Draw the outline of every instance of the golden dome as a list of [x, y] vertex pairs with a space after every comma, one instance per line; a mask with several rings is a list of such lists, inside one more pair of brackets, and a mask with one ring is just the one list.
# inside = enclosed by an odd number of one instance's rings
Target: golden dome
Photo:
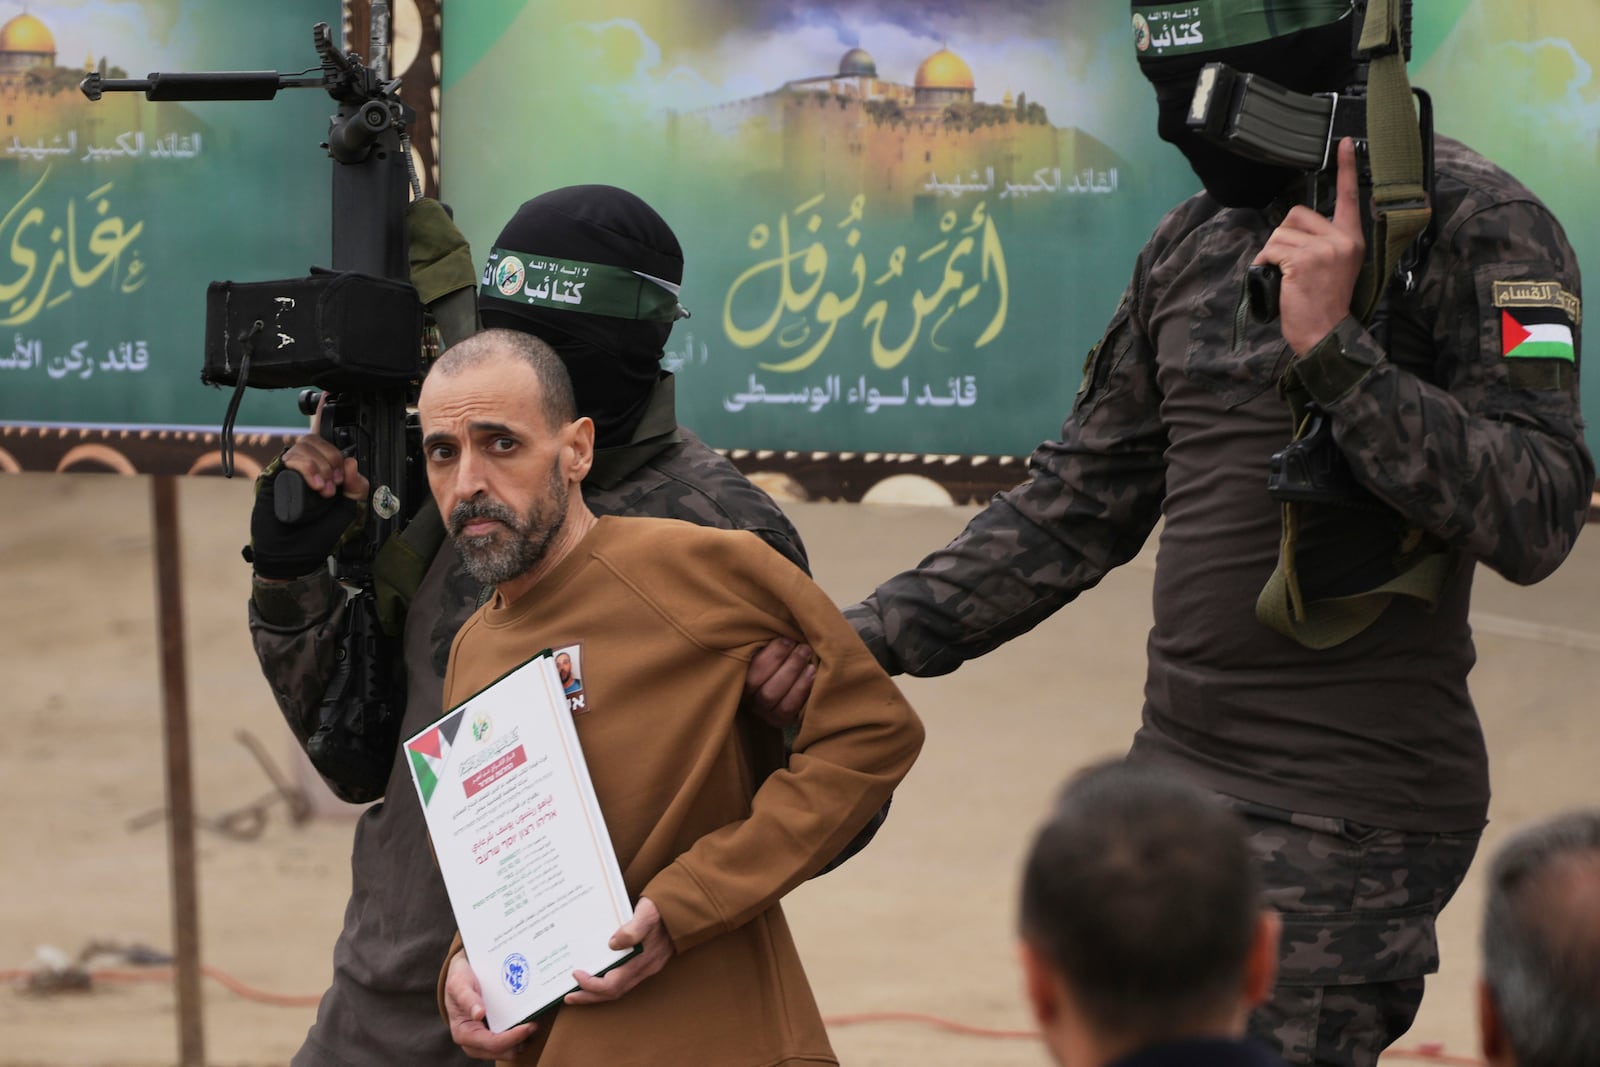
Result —
[[972, 90], [974, 86], [971, 70], [961, 58], [946, 48], [927, 58], [919, 67], [915, 76], [914, 87], [920, 89], [951, 89]]
[[24, 13], [13, 18], [0, 28], [0, 52], [11, 52], [55, 54], [56, 46], [53, 36], [44, 23], [34, 16]]

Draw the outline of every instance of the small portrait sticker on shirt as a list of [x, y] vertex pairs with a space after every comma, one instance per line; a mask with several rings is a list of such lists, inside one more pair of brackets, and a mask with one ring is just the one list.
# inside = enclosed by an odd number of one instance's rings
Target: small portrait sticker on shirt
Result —
[[587, 712], [586, 698], [584, 690], [582, 659], [582, 642], [556, 649], [554, 656], [554, 660], [563, 690], [568, 700], [569, 712], [575, 715]]

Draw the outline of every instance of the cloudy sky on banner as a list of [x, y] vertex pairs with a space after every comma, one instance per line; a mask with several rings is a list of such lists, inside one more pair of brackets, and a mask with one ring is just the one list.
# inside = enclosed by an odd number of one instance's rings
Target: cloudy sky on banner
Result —
[[[1102, 11], [1093, 19], [1075, 19], [1064, 5], [1010, 4], [1000, 11], [969, 3], [940, 5], [953, 12], [858, 6], [772, 5], [739, 10], [725, 19], [703, 19], [697, 29], [639, 11], [636, 17], [574, 19], [557, 30], [586, 61], [574, 67], [592, 72], [591, 88], [622, 97], [631, 108], [691, 110], [767, 93], [789, 80], [834, 73], [845, 50], [860, 46], [872, 55], [882, 79], [910, 85], [922, 60], [947, 46], [971, 67], [979, 102], [998, 103], [1007, 91], [1043, 105], [1056, 126], [1078, 126], [1116, 145], [1126, 138], [1130, 103], [1140, 109], [1150, 94], [1133, 61], [1125, 20]], [[984, 18], [971, 14], [982, 7]]]
[[[213, 0], [30, 0], [26, 11], [44, 23], [55, 39], [58, 66], [80, 67], [87, 57], [103, 58], [137, 78], [156, 71], [277, 69], [288, 73], [316, 64], [310, 29], [316, 20], [337, 22], [338, 0], [273, 0], [272, 4], [218, 3]], [[280, 46], [285, 19], [304, 20], [304, 49], [289, 53]], [[0, 3], [0, 22], [24, 12], [22, 2]]]
[[1412, 69], [1413, 82], [1432, 93], [1439, 132], [1458, 137], [1505, 166], [1540, 195], [1563, 221], [1585, 264], [1600, 236], [1600, 217], [1593, 212], [1592, 182], [1573, 182], [1573, 174], [1593, 174], [1600, 161], [1600, 7], [1594, 0], [1540, 0], [1535, 4], [1506, 4], [1497, 0], [1476, 0], [1453, 25], [1438, 50]]
[[799, 25], [832, 22], [844, 28], [863, 21], [879, 21], [900, 25], [925, 34], [978, 31], [1002, 26], [1004, 34], [1044, 25], [1062, 26], [1086, 18], [1100, 20], [1108, 5], [1087, 0], [928, 0], [846, 0], [842, 2], [822, 3], [791, 0], [703, 0], [699, 6], [716, 11], [729, 21], [737, 21], [774, 31]]

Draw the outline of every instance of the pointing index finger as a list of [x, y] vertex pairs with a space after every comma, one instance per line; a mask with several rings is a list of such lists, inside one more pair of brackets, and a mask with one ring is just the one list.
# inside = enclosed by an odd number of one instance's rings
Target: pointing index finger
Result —
[[1354, 142], [1350, 137], [1341, 138], [1337, 151], [1337, 174], [1336, 197], [1333, 222], [1336, 227], [1359, 237], [1362, 231], [1359, 214], [1360, 208], [1358, 197], [1358, 167]]

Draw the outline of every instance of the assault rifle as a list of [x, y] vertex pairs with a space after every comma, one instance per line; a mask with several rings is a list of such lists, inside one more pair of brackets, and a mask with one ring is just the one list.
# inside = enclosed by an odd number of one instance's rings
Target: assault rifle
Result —
[[[223, 424], [223, 473], [232, 476], [232, 426], [245, 388], [301, 388], [300, 409], [310, 415], [321, 389], [320, 432], [356, 462], [373, 489], [360, 534], [346, 539], [331, 558], [331, 572], [350, 594], [331, 682], [309, 722], [299, 723], [312, 763], [341, 798], [354, 804], [379, 798], [385, 790], [404, 709], [404, 679], [398, 637], [380, 626], [373, 565], [380, 548], [411, 518], [424, 496], [414, 421], [409, 414], [423, 370], [424, 318], [422, 303], [409, 280], [406, 210], [419, 185], [411, 164], [407, 128], [415, 113], [398, 98], [399, 82], [387, 78], [388, 3], [374, 0], [370, 66], [356, 52], [339, 53], [324, 22], [312, 29], [320, 70], [291, 76], [271, 71], [154, 73], [145, 79], [106, 79], [93, 72], [80, 85], [91, 101], [105, 92], [142, 91], [151, 101], [271, 99], [285, 88], [324, 88], [337, 104], [323, 147], [332, 160], [332, 270], [314, 268], [308, 277], [260, 283], [213, 282], [208, 289], [203, 382], [235, 388]], [[274, 479], [274, 510], [281, 521], [293, 524], [315, 505], [298, 473], [282, 470]]]
[[[1337, 145], [1348, 136], [1355, 144], [1363, 230], [1370, 253], [1351, 311], [1363, 321], [1371, 320], [1391, 279], [1401, 278], [1409, 291], [1431, 242], [1430, 210], [1434, 176], [1432, 103], [1427, 93], [1408, 85], [1403, 68], [1410, 53], [1411, 11], [1409, 0], [1358, 0], [1351, 11], [1351, 56], [1356, 62], [1354, 81], [1341, 91], [1308, 95], [1289, 90], [1258, 75], [1241, 72], [1221, 63], [1206, 64], [1199, 73], [1186, 124], [1201, 136], [1236, 155], [1305, 174], [1304, 204], [1324, 210], [1337, 185]], [[1268, 491], [1278, 501], [1376, 507], [1370, 495], [1358, 486], [1335, 442], [1328, 416], [1307, 399], [1298, 413], [1302, 427], [1294, 440], [1270, 459]], [[1281, 270], [1269, 264], [1248, 267], [1244, 294], [1252, 317], [1264, 323], [1278, 319]], [[1374, 194], [1374, 150], [1369, 135], [1369, 112], [1373, 137], [1383, 137], [1383, 195]], [[1381, 61], [1386, 79], [1378, 95], [1370, 93], [1369, 76]], [[1406, 123], [1416, 138], [1416, 158], [1407, 151]]]
[[[1358, 61], [1354, 81], [1340, 91], [1307, 95], [1288, 90], [1256, 74], [1240, 72], [1222, 63], [1205, 64], [1199, 75], [1187, 120], [1188, 127], [1212, 143], [1243, 157], [1306, 174], [1304, 203], [1317, 208], [1326, 203], [1335, 185], [1337, 148], [1343, 137], [1352, 138], [1357, 151], [1363, 209], [1371, 202], [1372, 174], [1368, 137], [1369, 73], [1373, 53], [1361, 47], [1367, 3], [1358, 3], [1352, 11], [1351, 56]], [[1261, 322], [1276, 320], [1280, 275], [1276, 266], [1251, 267], [1246, 278], [1251, 314]], [[1431, 194], [1433, 173], [1433, 124], [1431, 99], [1424, 90], [1409, 88], [1416, 104], [1422, 156], [1420, 204]], [[1396, 268], [1403, 274], [1414, 270], [1426, 253], [1428, 236], [1425, 231], [1406, 251]], [[1402, 5], [1399, 48], [1403, 57], [1410, 57], [1411, 9], [1409, 1]], [[1363, 222], [1371, 239], [1369, 212], [1362, 210]]]

